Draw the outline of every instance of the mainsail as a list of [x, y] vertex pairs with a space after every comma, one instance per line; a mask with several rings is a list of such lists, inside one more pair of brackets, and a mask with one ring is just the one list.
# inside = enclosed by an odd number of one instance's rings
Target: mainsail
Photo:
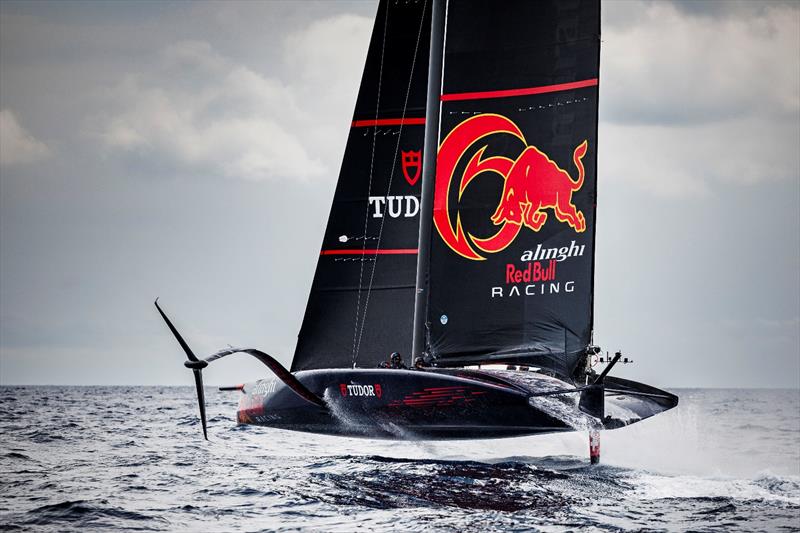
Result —
[[423, 0], [402, 2], [382, 0], [379, 5], [343, 162], [291, 370], [358, 366], [373, 367], [394, 351], [410, 353], [420, 213], [421, 163], [424, 132], [430, 29], [430, 3]]
[[[427, 269], [420, 288], [427, 295], [422, 317], [416, 319], [423, 340], [422, 347], [440, 367], [485, 362], [519, 362], [543, 367], [561, 376], [571, 377], [592, 338], [600, 16], [599, 0], [503, 1], [452, 1], [447, 2], [443, 40], [442, 76], [438, 114], [438, 148], [432, 204], [430, 243], [420, 249], [420, 269]], [[428, 123], [429, 135], [436, 135], [436, 125]]]

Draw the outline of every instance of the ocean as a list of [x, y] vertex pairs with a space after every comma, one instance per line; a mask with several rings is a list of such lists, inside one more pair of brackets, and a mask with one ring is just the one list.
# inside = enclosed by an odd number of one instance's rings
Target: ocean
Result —
[[800, 531], [800, 390], [676, 389], [682, 401], [676, 409], [635, 425], [602, 433], [602, 465], [588, 465], [588, 436], [583, 433], [481, 441], [398, 442], [340, 438], [237, 425], [234, 420], [238, 392], [223, 392], [207, 387], [210, 442], [203, 441], [192, 387], [47, 387], [0, 387], [0, 530], [9, 531], [438, 531]]

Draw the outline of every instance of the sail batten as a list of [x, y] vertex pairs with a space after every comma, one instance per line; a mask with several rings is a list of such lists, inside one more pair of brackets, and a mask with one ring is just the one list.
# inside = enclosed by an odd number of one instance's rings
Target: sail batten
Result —
[[406, 118], [390, 118], [368, 119], [354, 120], [352, 123], [352, 127], [356, 128], [363, 127], [386, 126], [402, 126], [425, 125], [425, 117], [408, 117]]

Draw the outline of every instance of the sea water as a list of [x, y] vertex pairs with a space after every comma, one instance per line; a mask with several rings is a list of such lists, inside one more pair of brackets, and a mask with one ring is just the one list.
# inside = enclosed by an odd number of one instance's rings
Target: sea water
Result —
[[800, 390], [672, 390], [682, 398], [678, 408], [629, 427], [602, 433], [602, 465], [589, 466], [587, 432], [485, 441], [399, 442], [340, 438], [237, 425], [233, 422], [238, 392], [220, 392], [207, 387], [210, 442], [202, 440], [194, 391], [183, 387], [0, 387], [0, 529], [27, 531], [343, 531], [364, 530], [387, 531], [560, 531], [581, 529], [603, 531], [800, 531]]

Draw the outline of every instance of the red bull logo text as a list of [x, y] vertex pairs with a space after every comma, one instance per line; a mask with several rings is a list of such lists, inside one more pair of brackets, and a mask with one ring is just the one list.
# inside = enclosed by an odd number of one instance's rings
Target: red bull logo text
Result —
[[[577, 233], [586, 231], [585, 215], [572, 203], [572, 195], [583, 187], [585, 171], [582, 161], [589, 148], [586, 139], [574, 149], [572, 161], [578, 172], [575, 179], [539, 149], [528, 144], [518, 126], [508, 118], [494, 114], [480, 114], [465, 120], [449, 133], [439, 148], [435, 185], [433, 220], [439, 234], [448, 246], [463, 257], [474, 260], [483, 260], [486, 254], [496, 253], [508, 247], [516, 238], [523, 226], [538, 232], [551, 216], [557, 221], [568, 225]], [[487, 238], [480, 238], [464, 231], [460, 216], [456, 213], [454, 225], [449, 206], [451, 191], [457, 166], [469, 148], [488, 136], [497, 134], [508, 134], [517, 137], [526, 146], [516, 160], [501, 156], [484, 156], [488, 145], [483, 146], [473, 154], [457, 182], [459, 200], [469, 184], [484, 172], [494, 172], [504, 179], [503, 191], [491, 220], [499, 228], [495, 234]]]
[[515, 283], [537, 281], [547, 281], [555, 279], [557, 262], [554, 260], [550, 260], [545, 268], [541, 262], [528, 263], [526, 267], [521, 269], [512, 264], [506, 264], [506, 284]]
[[546, 262], [540, 261], [530, 262], [521, 267], [511, 263], [505, 265], [505, 286], [496, 286], [491, 288], [491, 298], [503, 298], [507, 296], [528, 296], [558, 294], [563, 290], [564, 294], [574, 292], [574, 281], [567, 281], [563, 283], [556, 281], [556, 270], [559, 263], [555, 258]]

